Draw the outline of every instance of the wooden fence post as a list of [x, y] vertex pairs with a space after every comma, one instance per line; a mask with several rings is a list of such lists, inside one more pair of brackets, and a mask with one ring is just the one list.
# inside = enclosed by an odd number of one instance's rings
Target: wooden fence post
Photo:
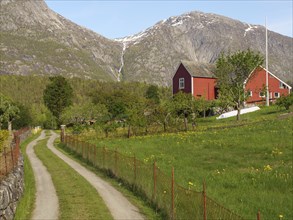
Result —
[[[13, 170], [15, 167], [14, 155], [14, 151], [12, 146], [10, 146], [10, 151], [12, 164]], [[16, 143], [15, 148], [17, 144], [18, 143]]]
[[118, 170], [117, 163], [118, 158], [117, 155], [117, 149], [115, 149], [115, 165], [114, 163], [115, 169], [114, 167], [115, 171], [115, 175], [118, 176], [118, 173], [117, 168]]
[[257, 216], [257, 220], [258, 220], [262, 219], [260, 217], [260, 211], [258, 209]]
[[136, 163], [136, 157], [134, 153], [134, 162], [133, 160], [134, 164], [134, 182], [136, 182], [136, 177], [137, 173], [136, 175], [137, 170]]
[[4, 152], [5, 166], [6, 171], [5, 176], [8, 172], [7, 162], [6, 151], [6, 147], [4, 147]]
[[90, 162], [92, 162], [93, 149], [92, 151], [93, 146], [89, 143], [89, 147], [88, 145], [89, 148], [87, 152], [87, 157]]
[[204, 208], [203, 213], [203, 219], [206, 220], [207, 220], [207, 213], [206, 198], [206, 184], [204, 179], [203, 184], [203, 210]]
[[65, 133], [65, 129], [66, 125], [61, 125], [61, 133], [60, 137], [61, 139], [61, 143], [65, 142], [64, 141]]
[[85, 150], [86, 146], [84, 141], [82, 141], [81, 144], [82, 150], [81, 148], [82, 152], [81, 151], [82, 155], [82, 158], [85, 159], [86, 159], [85, 156]]
[[94, 147], [94, 165], [96, 166], [97, 165], [96, 160], [97, 160], [96, 157], [96, 152], [97, 146], [93, 145]]
[[172, 167], [172, 178], [171, 193], [171, 203], [172, 201], [171, 208], [171, 219], [174, 220], [175, 218], [175, 210], [174, 195], [175, 197], [174, 192], [174, 167]]
[[105, 160], [106, 154], [105, 156], [106, 152], [105, 147], [103, 147], [103, 160], [102, 158], [103, 162], [102, 160], [103, 166], [104, 169], [105, 167]]
[[156, 189], [157, 181], [156, 166], [156, 161], [154, 161], [153, 168], [153, 175], [154, 185], [153, 198], [154, 202], [156, 199]]

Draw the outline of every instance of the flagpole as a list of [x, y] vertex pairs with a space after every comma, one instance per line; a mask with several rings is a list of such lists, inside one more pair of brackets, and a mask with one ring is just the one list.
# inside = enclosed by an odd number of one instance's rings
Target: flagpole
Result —
[[269, 92], [268, 77], [268, 41], [267, 26], [267, 16], [265, 20], [266, 36], [266, 43], [265, 41], [266, 45], [266, 106], [269, 106]]

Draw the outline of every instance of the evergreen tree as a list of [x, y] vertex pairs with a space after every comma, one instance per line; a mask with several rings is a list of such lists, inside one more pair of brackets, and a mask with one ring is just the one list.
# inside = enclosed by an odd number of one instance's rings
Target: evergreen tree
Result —
[[43, 96], [44, 102], [47, 107], [57, 119], [59, 124], [60, 122], [60, 116], [65, 108], [71, 105], [72, 103], [73, 94], [73, 90], [71, 86], [65, 78], [61, 76], [58, 76], [54, 77], [50, 77], [50, 83], [49, 83], [44, 91]]

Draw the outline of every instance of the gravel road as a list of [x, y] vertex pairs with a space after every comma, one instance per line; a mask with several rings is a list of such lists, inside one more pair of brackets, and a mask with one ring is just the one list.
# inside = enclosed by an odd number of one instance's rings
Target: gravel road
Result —
[[42, 131], [41, 135], [36, 139], [28, 144], [26, 151], [28, 157], [31, 163], [35, 178], [36, 182], [36, 197], [35, 208], [33, 212], [32, 219], [39, 220], [44, 220], [48, 219], [53, 220], [58, 219], [59, 209], [58, 198], [50, 175], [46, 168], [43, 164], [37, 157], [34, 152], [34, 147], [38, 141], [44, 139], [46, 134]]
[[61, 159], [64, 161], [89, 182], [98, 192], [103, 199], [106, 205], [110, 211], [114, 219], [119, 220], [117, 219], [132, 220], [137, 220], [144, 219], [144, 216], [139, 212], [138, 208], [133, 205], [118, 191], [108, 183], [78, 163], [68, 157], [56, 149], [53, 144], [55, 139], [59, 136], [55, 132], [51, 132], [51, 136], [48, 141], [47, 145], [49, 149]]

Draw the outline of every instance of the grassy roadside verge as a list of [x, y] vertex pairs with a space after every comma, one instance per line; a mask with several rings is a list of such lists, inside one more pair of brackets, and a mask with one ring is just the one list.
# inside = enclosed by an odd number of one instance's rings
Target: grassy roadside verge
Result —
[[60, 214], [60, 219], [112, 219], [112, 216], [94, 187], [93, 187], [82, 177], [64, 162], [55, 155], [46, 147], [47, 139], [41, 141], [35, 146], [35, 150], [36, 154], [47, 168], [52, 177], [53, 183], [54, 183], [59, 201]]
[[22, 198], [21, 198], [17, 207], [16, 212], [14, 219], [30, 219], [34, 207], [35, 197], [36, 188], [35, 185], [35, 180], [31, 164], [26, 154], [26, 148], [29, 143], [35, 139], [41, 134], [39, 133], [38, 133], [31, 136], [24, 141], [21, 145], [21, 151], [24, 158], [24, 192]]
[[105, 173], [95, 168], [81, 157], [76, 154], [68, 149], [64, 147], [65, 146], [61, 144], [59, 139], [57, 139], [56, 138], [55, 145], [59, 151], [60, 151], [64, 154], [82, 165], [109, 183], [124, 195], [131, 203], [135, 205], [146, 218], [147, 219], [159, 220], [163, 219], [163, 215], [162, 217], [160, 213], [155, 212], [146, 201], [141, 198], [133, 192], [128, 189], [127, 186], [123, 185], [123, 183], [117, 181], [117, 180], [110, 177]]

